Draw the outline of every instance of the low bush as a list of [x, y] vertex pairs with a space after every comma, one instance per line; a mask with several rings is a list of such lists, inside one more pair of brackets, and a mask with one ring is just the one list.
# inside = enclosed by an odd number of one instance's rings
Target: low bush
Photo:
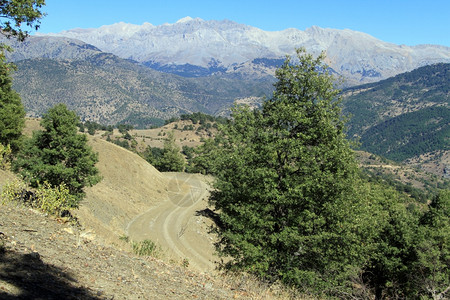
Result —
[[133, 241], [131, 245], [134, 253], [141, 256], [151, 256], [155, 257], [158, 256], [161, 251], [160, 247], [157, 246], [156, 243], [150, 240], [147, 239], [139, 242], [135, 242]]
[[76, 207], [77, 202], [75, 196], [71, 195], [68, 188], [63, 184], [56, 187], [52, 188], [49, 183], [45, 182], [34, 191], [29, 190], [28, 186], [21, 181], [17, 180], [6, 184], [3, 187], [0, 199], [2, 203], [17, 202], [27, 204], [44, 212], [50, 214], [60, 216], [71, 209]]
[[0, 145], [0, 169], [3, 170], [9, 170], [11, 165], [11, 159], [12, 151], [10, 146], [9, 145], [5, 146], [1, 144]]

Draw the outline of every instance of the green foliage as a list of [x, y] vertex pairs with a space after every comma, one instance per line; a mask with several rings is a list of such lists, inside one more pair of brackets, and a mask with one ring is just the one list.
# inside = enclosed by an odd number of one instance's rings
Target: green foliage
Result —
[[44, 15], [40, 10], [45, 4], [45, 0], [5, 0], [0, 2], [0, 14], [2, 19], [0, 23], [0, 27], [2, 34], [8, 37], [16, 37], [19, 41], [23, 41], [29, 33], [22, 30], [23, 24], [36, 30], [40, 27], [40, 20]]
[[156, 245], [157, 244], [152, 241], [147, 239], [139, 242], [132, 242], [132, 248], [134, 253], [140, 256], [151, 256], [155, 257], [159, 255], [161, 251], [161, 248]]
[[188, 166], [187, 171], [191, 173], [211, 174], [215, 174], [215, 163], [218, 147], [218, 139], [206, 139], [203, 144], [194, 149], [194, 153], [192, 155], [188, 160], [189, 165]]
[[403, 114], [380, 123], [367, 130], [360, 138], [361, 148], [369, 152], [381, 155], [396, 161], [400, 161], [426, 153], [438, 150], [450, 150], [450, 122], [449, 124], [450, 109], [446, 107], [430, 107], [417, 111]]
[[[223, 267], [232, 270], [244, 270], [271, 281], [279, 280], [300, 290], [318, 297], [361, 298], [410, 298], [443, 296], [448, 289], [449, 271], [448, 230], [449, 226], [448, 193], [441, 194], [433, 200], [428, 211], [424, 214], [421, 205], [403, 192], [404, 187], [397, 186], [398, 191], [388, 187], [385, 181], [369, 180], [369, 176], [358, 172], [350, 142], [346, 140], [344, 121], [340, 114], [338, 91], [334, 89], [331, 76], [326, 72], [327, 68], [322, 62], [323, 56], [315, 58], [298, 50], [298, 64], [292, 64], [289, 58], [276, 73], [278, 79], [273, 97], [264, 103], [261, 111], [252, 111], [246, 106], [234, 108], [231, 121], [220, 128], [220, 134], [214, 142], [205, 143], [204, 147], [210, 147], [210, 152], [203, 148], [192, 160], [197, 160], [199, 169], [208, 152], [212, 173], [217, 177], [210, 200], [218, 214], [216, 231], [219, 237], [216, 247], [221, 255], [231, 257]], [[426, 195], [422, 194], [417, 196], [425, 204]]]
[[197, 112], [189, 114], [184, 114], [180, 115], [180, 120], [191, 120], [193, 124], [197, 124], [197, 123], [202, 125], [207, 123], [208, 122], [213, 122], [221, 124], [226, 123], [227, 118], [221, 117], [217, 117], [213, 116], [200, 112]]
[[190, 147], [186, 145], [183, 145], [182, 148], [182, 154], [185, 155], [185, 156], [187, 160], [191, 160], [193, 157], [195, 152], [195, 148], [194, 147]]
[[371, 225], [375, 231], [375, 235], [368, 246], [368, 261], [365, 263], [362, 274], [363, 282], [371, 288], [376, 299], [382, 299], [382, 297], [394, 297], [407, 298], [415, 294], [413, 291], [414, 287], [408, 278], [411, 273], [411, 266], [414, 261], [414, 254], [416, 242], [416, 234], [418, 226], [418, 212], [415, 210], [410, 211], [407, 207], [408, 199], [403, 195], [385, 186], [374, 184], [368, 184], [360, 197], [365, 197], [369, 210], [363, 217], [370, 218]]
[[449, 130], [448, 118], [449, 112], [450, 64], [440, 63], [419, 68], [410, 72], [404, 73], [388, 79], [343, 90], [344, 100], [344, 112], [353, 115], [348, 124], [348, 133], [350, 137], [361, 137], [361, 148], [370, 152], [386, 156], [394, 160], [399, 161], [435, 150], [449, 149]]
[[0, 144], [5, 146], [10, 145], [13, 152], [17, 152], [20, 147], [22, 137], [22, 133], [25, 123], [25, 111], [20, 98], [19, 94], [12, 89], [12, 80], [10, 72], [15, 67], [11, 64], [6, 62], [3, 50], [0, 54]]
[[222, 227], [217, 231], [221, 240], [216, 244], [220, 254], [234, 258], [225, 266], [231, 269], [243, 269], [268, 279], [282, 281], [306, 290], [333, 294], [339, 286], [345, 289], [345, 280], [354, 275], [363, 260], [358, 231], [358, 214], [362, 208], [359, 198], [354, 195], [357, 168], [349, 142], [345, 139], [344, 122], [341, 117], [339, 103], [336, 99], [338, 92], [333, 86], [333, 78], [326, 72], [327, 68], [322, 62], [324, 55], [315, 58], [298, 49], [298, 64], [292, 64], [289, 58], [276, 73], [278, 80], [273, 98], [264, 103], [261, 111], [252, 111], [246, 107], [235, 108], [232, 115], [233, 121], [222, 129], [221, 149], [216, 152], [216, 170], [217, 181], [210, 200], [218, 211]]
[[158, 163], [161, 158], [163, 154], [163, 150], [162, 148], [146, 146], [148, 147], [141, 153], [140, 154], [145, 160], [154, 166], [157, 167]]
[[0, 170], [9, 170], [11, 165], [11, 156], [12, 152], [10, 147], [9, 145], [5, 146], [4, 147], [1, 143], [0, 146]]
[[166, 172], [183, 172], [185, 165], [185, 161], [183, 156], [180, 151], [180, 149], [175, 143], [175, 138], [173, 132], [169, 132], [167, 137], [165, 139], [164, 143], [164, 147], [162, 150], [161, 156], [157, 159], [153, 159], [154, 165], [159, 171]]
[[17, 180], [13, 180], [15, 181], [5, 183], [2, 188], [2, 192], [0, 196], [0, 199], [2, 204], [9, 203], [19, 200], [19, 195], [21, 195], [22, 191], [26, 190], [27, 186], [21, 181]]
[[130, 149], [130, 145], [128, 141], [125, 139], [116, 138], [116, 139], [112, 141], [115, 144], [126, 149]]
[[119, 238], [119, 240], [123, 241], [127, 243], [130, 241], [129, 236], [125, 235], [121, 235]]
[[[52, 187], [46, 181], [41, 185], [39, 185], [35, 191], [29, 191], [28, 187], [21, 181], [15, 179], [15, 181], [5, 184], [2, 191], [1, 198], [2, 203], [19, 202], [29, 202], [30, 205], [42, 211], [53, 215], [60, 216], [62, 212], [67, 211], [77, 206], [76, 198], [70, 194], [68, 188], [63, 184], [56, 187]], [[27, 195], [30, 198], [23, 198]]]
[[416, 209], [411, 210], [406, 207], [404, 196], [384, 187], [371, 185], [371, 191], [368, 195], [376, 200], [377, 206], [372, 206], [370, 210], [378, 212], [375, 221], [379, 231], [376, 238], [371, 242], [372, 248], [369, 260], [364, 269], [363, 277], [365, 283], [373, 288], [376, 299], [394, 298], [413, 299], [443, 299], [449, 291], [450, 283], [450, 235], [449, 231], [450, 221], [450, 190], [444, 190], [432, 200], [427, 211], [423, 213]]
[[86, 135], [77, 133], [78, 116], [73, 112], [68, 110], [64, 104], [58, 104], [44, 115], [40, 125], [45, 129], [33, 132], [33, 137], [27, 141], [25, 146], [19, 154], [14, 168], [21, 173], [25, 179], [29, 181], [32, 187], [38, 187], [40, 183], [47, 182], [50, 186], [54, 188], [64, 184], [68, 189], [71, 195], [75, 195], [79, 202], [84, 196], [83, 187], [96, 184], [100, 179], [95, 164], [98, 160], [97, 156], [87, 144], [87, 139]]
[[190, 125], [186, 125], [181, 129], [184, 130], [190, 131], [194, 130], [194, 128], [192, 124], [188, 124]]
[[76, 208], [78, 204], [76, 199], [74, 195], [71, 195], [69, 189], [63, 183], [58, 186], [52, 187], [49, 183], [45, 182], [38, 187], [35, 194], [36, 198], [33, 204], [35, 206], [41, 210], [50, 214], [57, 215], [61, 215], [62, 212], [69, 209]]
[[133, 129], [133, 126], [129, 124], [117, 124], [117, 126], [116, 126], [118, 129], [120, 133], [124, 134], [128, 133], [128, 131]]
[[416, 247], [417, 255], [417, 260], [414, 265], [414, 270], [411, 274], [412, 276], [411, 280], [418, 288], [417, 293], [431, 297], [434, 299], [443, 299], [450, 294], [450, 198], [450, 190], [443, 190], [439, 195], [435, 196], [429, 206], [429, 210], [421, 217], [421, 226], [420, 237]]

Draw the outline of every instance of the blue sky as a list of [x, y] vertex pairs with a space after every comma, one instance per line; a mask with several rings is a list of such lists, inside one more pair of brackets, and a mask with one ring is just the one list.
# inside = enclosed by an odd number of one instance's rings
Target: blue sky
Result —
[[314, 25], [325, 28], [350, 29], [367, 33], [381, 40], [397, 44], [415, 45], [420, 44], [435, 44], [450, 46], [450, 0], [320, 0], [296, 0], [211, 0], [207, 1], [181, 0], [130, 0], [126, 1], [110, 0], [46, 0], [47, 6], [43, 9], [48, 14], [42, 21], [40, 32], [44, 33], [61, 31], [76, 28], [94, 28], [123, 21], [127, 23], [140, 24], [147, 22], [157, 25], [165, 23], [173, 23], [186, 16], [199, 17], [205, 20], [219, 20], [228, 19], [236, 22], [253, 26], [268, 31], [276, 31], [288, 28], [296, 28], [303, 30]]

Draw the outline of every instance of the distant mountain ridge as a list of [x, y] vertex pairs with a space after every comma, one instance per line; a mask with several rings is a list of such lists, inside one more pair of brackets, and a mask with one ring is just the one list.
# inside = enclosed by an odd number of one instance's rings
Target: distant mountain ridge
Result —
[[189, 69], [193, 70], [193, 76], [203, 76], [218, 72], [249, 71], [244, 65], [258, 58], [279, 59], [288, 54], [294, 54], [295, 48], [304, 47], [309, 51], [316, 54], [326, 50], [330, 67], [337, 73], [343, 76], [352, 84], [378, 81], [426, 65], [442, 62], [450, 62], [450, 47], [434, 45], [423, 45], [413, 46], [397, 45], [381, 41], [367, 34], [350, 30], [326, 29], [314, 26], [303, 31], [294, 28], [273, 32], [266, 31], [250, 26], [227, 20], [219, 21], [207, 21], [197, 18], [186, 17], [173, 24], [165, 24], [157, 26], [147, 23], [140, 25], [121, 23], [88, 29], [74, 29], [40, 36], [63, 37], [77, 39], [94, 46], [103, 51], [112, 53], [122, 58], [134, 60], [163, 71], [177, 73], [179, 68], [183, 68], [182, 75], [189, 76]]
[[214, 115], [220, 114], [230, 108], [237, 98], [258, 97], [271, 94], [273, 78], [257, 79], [236, 78], [226, 74], [197, 78], [187, 78], [156, 71], [134, 61], [122, 59], [112, 54], [89, 49], [89, 55], [84, 54], [77, 60], [77, 51], [87, 45], [79, 42], [69, 48], [74, 48], [70, 55], [71, 59], [55, 59], [51, 57], [37, 57], [16, 61], [18, 69], [13, 75], [13, 86], [20, 94], [28, 115], [35, 117], [42, 116], [49, 108], [58, 103], [65, 103], [71, 110], [75, 110], [83, 121], [88, 120], [106, 124], [126, 123], [142, 128], [162, 123], [166, 119], [185, 113], [202, 112]]

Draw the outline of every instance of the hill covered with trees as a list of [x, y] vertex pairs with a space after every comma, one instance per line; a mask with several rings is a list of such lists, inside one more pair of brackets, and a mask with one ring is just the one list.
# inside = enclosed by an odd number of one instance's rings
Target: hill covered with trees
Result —
[[344, 100], [344, 113], [352, 115], [348, 124], [348, 136], [360, 138], [361, 149], [387, 157], [396, 161], [400, 161], [434, 151], [450, 151], [450, 64], [436, 64], [427, 66], [375, 83], [367, 84], [343, 90]]

